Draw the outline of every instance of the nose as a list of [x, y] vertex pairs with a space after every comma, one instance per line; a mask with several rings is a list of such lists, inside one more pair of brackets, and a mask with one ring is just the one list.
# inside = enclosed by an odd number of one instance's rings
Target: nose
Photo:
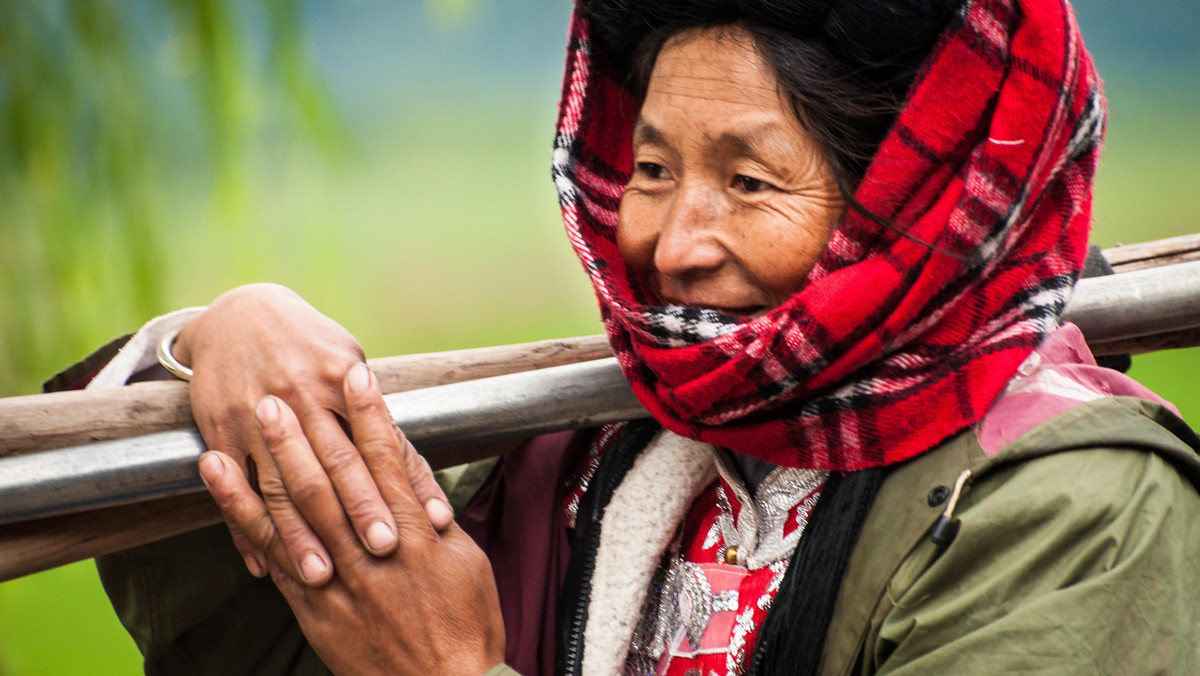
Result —
[[654, 268], [659, 275], [681, 281], [702, 278], [719, 270], [728, 258], [728, 252], [715, 235], [719, 230], [720, 208], [719, 200], [702, 187], [689, 186], [678, 191], [664, 215], [655, 244], [653, 259]]

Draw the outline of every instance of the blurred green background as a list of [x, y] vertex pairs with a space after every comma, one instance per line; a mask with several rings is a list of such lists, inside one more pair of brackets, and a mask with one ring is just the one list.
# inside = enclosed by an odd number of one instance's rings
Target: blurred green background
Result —
[[[269, 279], [291, 286], [358, 336], [370, 357], [593, 333], [599, 330], [589, 286], [561, 233], [548, 165], [569, 3], [565, 0], [294, 1], [290, 0], [14, 0], [0, 4], [0, 366], [0, 397], [35, 392], [42, 379], [163, 311], [207, 302], [233, 285]], [[1109, 140], [1097, 188], [1095, 242], [1108, 246], [1200, 230], [1200, 11], [1188, 0], [1129, 3], [1116, 0], [1079, 0], [1075, 9], [1107, 83], [1111, 112]], [[112, 615], [89, 562], [0, 584], [0, 676], [140, 673], [137, 652]], [[1191, 390], [1200, 355], [1184, 351], [1135, 358], [1133, 374], [1178, 404], [1190, 419], [1200, 415], [1200, 398]]]

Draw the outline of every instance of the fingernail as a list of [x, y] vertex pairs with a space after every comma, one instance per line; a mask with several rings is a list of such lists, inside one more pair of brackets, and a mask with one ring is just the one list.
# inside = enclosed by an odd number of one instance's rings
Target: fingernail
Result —
[[324, 560], [317, 553], [308, 553], [302, 560], [300, 566], [300, 572], [306, 583], [313, 583], [320, 579], [326, 572], [328, 568]]
[[374, 551], [382, 551], [391, 546], [396, 540], [396, 536], [392, 529], [383, 521], [377, 521], [368, 527], [366, 534], [366, 540], [368, 547]]
[[429, 500], [425, 505], [425, 509], [428, 517], [431, 521], [439, 530], [443, 528], [453, 521], [454, 515], [452, 509], [441, 499], [434, 498]]
[[221, 477], [224, 472], [224, 464], [218, 455], [214, 452], [209, 451], [202, 455], [199, 462], [199, 469], [202, 479], [207, 486], [209, 486]]
[[366, 365], [360, 363], [352, 367], [348, 376], [348, 385], [351, 392], [358, 394], [367, 392], [370, 387], [370, 372]]
[[264, 577], [265, 573], [260, 563], [252, 556], [247, 555], [243, 557], [246, 566], [249, 572], [253, 577], [258, 578]]
[[265, 425], [270, 424], [274, 424], [279, 418], [280, 413], [278, 404], [273, 396], [267, 396], [260, 401], [256, 409], [256, 413], [261, 424]]

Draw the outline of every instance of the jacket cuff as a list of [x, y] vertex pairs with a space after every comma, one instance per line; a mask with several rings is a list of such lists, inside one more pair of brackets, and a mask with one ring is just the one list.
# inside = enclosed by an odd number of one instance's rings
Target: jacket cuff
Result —
[[111, 361], [125, 344], [131, 339], [133, 334], [127, 334], [109, 342], [83, 359], [57, 373], [49, 379], [42, 383], [42, 392], [49, 393], [84, 389], [104, 366]]
[[158, 343], [168, 331], [178, 328], [204, 311], [202, 307], [178, 310], [159, 317], [147, 322], [96, 375], [87, 386], [87, 389], [98, 389], [124, 386], [133, 375], [157, 364], [156, 350]]

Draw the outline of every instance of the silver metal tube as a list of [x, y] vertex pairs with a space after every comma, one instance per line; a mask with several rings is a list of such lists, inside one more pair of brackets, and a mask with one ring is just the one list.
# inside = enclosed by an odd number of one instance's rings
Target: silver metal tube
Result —
[[[385, 397], [391, 414], [420, 451], [430, 457], [443, 448], [592, 426], [607, 422], [644, 417], [648, 415], [634, 397], [613, 358], [399, 393]], [[0, 459], [0, 524], [112, 506], [202, 490], [195, 463], [205, 446], [196, 430], [179, 430]], [[1200, 262], [1190, 262], [1080, 281], [1064, 317], [1076, 323], [1091, 342], [1117, 340], [1200, 326]]]
[[[609, 422], [646, 417], [646, 411], [635, 399], [614, 358], [610, 358], [388, 395], [384, 398], [394, 419], [426, 457], [449, 445], [465, 445], [593, 426]], [[0, 459], [0, 524], [137, 502], [204, 490], [196, 468], [198, 456], [207, 448], [198, 432], [193, 429], [164, 432]]]
[[1103, 342], [1133, 338], [1200, 326], [1200, 260], [1095, 278], [1080, 280], [1063, 317], [1078, 325], [1089, 342]]

